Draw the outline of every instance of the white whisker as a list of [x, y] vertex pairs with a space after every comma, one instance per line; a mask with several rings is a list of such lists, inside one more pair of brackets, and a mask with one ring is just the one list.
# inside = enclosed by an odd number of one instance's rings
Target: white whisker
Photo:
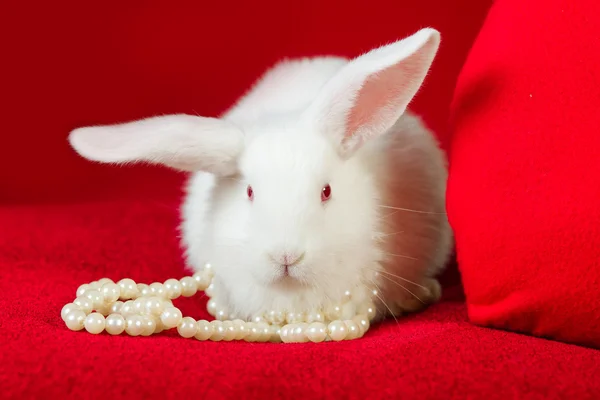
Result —
[[411, 212], [420, 214], [439, 215], [446, 215], [446, 213], [444, 212], [434, 212], [415, 210], [406, 208], [389, 206], [385, 205], [379, 205], [379, 207], [389, 209]]
[[400, 234], [406, 232], [404, 231], [401, 231], [397, 232], [384, 234], [384, 233], [377, 234], [378, 237], [386, 237], [395, 235]]
[[415, 282], [397, 275], [384, 270], [383, 270], [371, 269], [376, 272], [386, 274], [393, 277], [400, 279], [408, 283], [410, 283], [425, 290], [429, 290], [427, 288]]
[[397, 285], [412, 295], [423, 304], [427, 304], [422, 300], [415, 294], [407, 288], [399, 283], [388, 277], [389, 276], [382, 275], [383, 278], [387, 279], [393, 283]]
[[[376, 297], [380, 300], [389, 311], [391, 316], [392, 316], [397, 324], [399, 324], [399, 323], [396, 317], [391, 309], [379, 294], [375, 293], [374, 293]], [[381, 292], [380, 288], [379, 287], [375, 282], [374, 280], [370, 279], [369, 279], [377, 289], [377, 292]]]
[[410, 259], [415, 261], [419, 261], [419, 259], [413, 257], [400, 254], [391, 253], [387, 253], [386, 251], [385, 255], [386, 255], [403, 258]]

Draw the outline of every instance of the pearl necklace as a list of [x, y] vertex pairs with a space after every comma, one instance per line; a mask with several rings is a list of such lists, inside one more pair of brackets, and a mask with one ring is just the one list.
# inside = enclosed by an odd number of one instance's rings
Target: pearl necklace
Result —
[[[62, 308], [61, 316], [69, 330], [78, 331], [83, 329], [92, 334], [100, 334], [104, 330], [111, 335], [118, 335], [125, 332], [131, 336], [149, 336], [175, 327], [181, 337], [202, 340], [221, 341], [244, 340], [248, 342], [273, 342], [294, 343], [350, 340], [362, 337], [367, 331], [377, 311], [370, 299], [362, 304], [354, 304], [351, 290], [346, 291], [342, 305], [335, 305], [325, 310], [316, 310], [306, 313], [270, 311], [246, 321], [235, 318], [214, 301], [213, 268], [207, 263], [203, 270], [179, 280], [169, 279], [163, 283], [137, 284], [131, 279], [125, 278], [116, 283], [107, 277], [81, 286], [76, 291], [76, 299]], [[197, 321], [190, 317], [183, 317], [182, 312], [171, 302], [181, 296], [190, 298], [199, 291], [204, 291], [209, 298], [206, 310], [216, 319], [212, 321], [202, 320]]]

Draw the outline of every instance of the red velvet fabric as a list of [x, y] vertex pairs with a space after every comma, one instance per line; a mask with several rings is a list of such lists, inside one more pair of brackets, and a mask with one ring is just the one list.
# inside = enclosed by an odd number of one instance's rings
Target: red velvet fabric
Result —
[[458, 81], [453, 111], [455, 133], [452, 145], [452, 161], [448, 194], [448, 212], [457, 237], [457, 250], [468, 302], [469, 316], [474, 323], [600, 348], [600, 152], [600, 112], [600, 76], [597, 69], [600, 64], [600, 3], [594, 0], [546, 0], [542, 1], [498, 0], [494, 4]]
[[[236, 342], [205, 342], [162, 334], [150, 337], [95, 335], [67, 330], [59, 315], [62, 306], [73, 299], [75, 290], [80, 283], [106, 276], [116, 279], [131, 277], [142, 282], [161, 281], [183, 273], [175, 231], [177, 202], [118, 200], [73, 205], [15, 206], [0, 208], [4, 229], [0, 230], [0, 322], [0, 398], [17, 400], [50, 399], [336, 399], [511, 399], [600, 399], [600, 381], [597, 376], [600, 352], [579, 347], [496, 330], [476, 327], [468, 322], [464, 302], [447, 291], [445, 301], [420, 314], [374, 327], [360, 340], [339, 343], [282, 345]], [[206, 319], [205, 298], [200, 295], [176, 302], [188, 316]]]
[[[443, 32], [442, 49], [426, 84], [413, 105], [448, 145], [445, 125], [455, 80], [490, 2], [477, 0], [383, 1], [375, 3], [313, 0], [294, 3], [264, 0], [260, 2], [106, 1], [101, 5], [71, 0], [56, 2], [0, 2], [0, 50], [3, 59], [0, 85], [4, 99], [0, 153], [0, 399], [208, 398], [305, 399], [369, 398], [478, 399], [530, 398], [535, 399], [600, 399], [600, 384], [593, 369], [600, 364], [600, 353], [584, 348], [476, 326], [469, 323], [457, 278], [449, 273], [443, 302], [423, 313], [373, 327], [362, 340], [338, 343], [286, 345], [200, 342], [162, 334], [150, 338], [100, 335], [68, 331], [60, 318], [60, 307], [72, 300], [77, 285], [106, 276], [116, 280], [128, 276], [142, 282], [161, 281], [184, 274], [177, 229], [182, 176], [158, 168], [98, 166], [76, 157], [66, 144], [68, 130], [84, 124], [117, 122], [159, 113], [184, 112], [214, 115], [226, 108], [265, 67], [282, 56], [334, 53], [352, 55], [430, 24]], [[199, 295], [178, 302], [185, 313], [197, 318], [206, 317], [204, 299]]]

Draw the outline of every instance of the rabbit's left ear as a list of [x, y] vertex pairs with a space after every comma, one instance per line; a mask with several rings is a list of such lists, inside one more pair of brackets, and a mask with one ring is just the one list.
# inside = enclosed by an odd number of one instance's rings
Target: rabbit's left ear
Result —
[[404, 112], [422, 84], [437, 52], [440, 42], [440, 32], [427, 27], [402, 40], [380, 47], [352, 60], [335, 76], [326, 84], [320, 94], [303, 115], [303, 122], [331, 139], [342, 157], [348, 158], [367, 141], [386, 132]]
[[121, 124], [78, 128], [71, 132], [68, 139], [70, 144], [81, 156], [91, 160], [106, 163], [129, 163], [144, 162], [164, 165], [171, 168], [184, 171], [205, 171], [221, 177], [236, 174], [238, 157], [244, 148], [244, 134], [240, 129], [225, 120], [179, 114], [148, 118]]

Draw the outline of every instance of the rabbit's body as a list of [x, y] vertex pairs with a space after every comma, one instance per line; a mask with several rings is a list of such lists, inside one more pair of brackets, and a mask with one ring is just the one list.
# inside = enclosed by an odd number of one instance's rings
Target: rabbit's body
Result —
[[[444, 266], [452, 246], [451, 230], [444, 214], [445, 207], [446, 169], [444, 156], [433, 135], [416, 116], [406, 111], [387, 133], [369, 141], [353, 159], [361, 170], [374, 171], [370, 189], [381, 197], [369, 199], [363, 223], [373, 227], [373, 235], [361, 237], [361, 247], [357, 260], [362, 260], [365, 268], [352, 279], [344, 279], [339, 287], [321, 293], [313, 287], [295, 288], [296, 293], [290, 295], [288, 286], [266, 288], [257, 295], [254, 285], [243, 285], [233, 291], [220, 279], [216, 279], [217, 294], [215, 300], [220, 304], [233, 304], [235, 313], [246, 317], [272, 309], [312, 309], [330, 297], [334, 299], [347, 289], [364, 282], [381, 290], [384, 302], [396, 313], [401, 311], [397, 305], [403, 303], [405, 310], [414, 310], [438, 298], [440, 290], [433, 278]], [[341, 58], [321, 58], [285, 61], [270, 69], [243, 99], [221, 117], [245, 128], [247, 143], [256, 136], [270, 132], [293, 135], [298, 132], [286, 129], [315, 99], [323, 85], [348, 61]], [[190, 177], [183, 209], [182, 225], [183, 241], [189, 265], [199, 270], [207, 263], [218, 265], [243, 265], [244, 261], [235, 256], [235, 251], [219, 251], [219, 243], [226, 243], [238, 231], [234, 220], [244, 219], [236, 202], [228, 204], [229, 196], [222, 193], [229, 191], [243, 192], [243, 184], [230, 177], [217, 177], [211, 173], [199, 172]], [[229, 279], [236, 280], [237, 270], [233, 267]], [[374, 271], [387, 271], [380, 274], [376, 277]], [[332, 276], [330, 287], [337, 280]], [[418, 286], [425, 286], [431, 293]]]
[[[375, 50], [354, 60], [331, 57], [286, 61], [269, 70], [246, 95], [220, 119], [185, 116], [167, 116], [106, 128], [84, 128], [72, 134], [71, 143], [81, 154], [91, 159], [113, 162], [146, 160], [193, 172], [182, 209], [182, 240], [189, 266], [197, 270], [210, 262], [215, 270], [215, 300], [237, 316], [246, 318], [272, 310], [302, 312], [339, 302], [347, 290], [362, 288], [373, 296], [381, 312], [415, 311], [439, 298], [440, 288], [434, 276], [443, 268], [452, 248], [452, 233], [445, 214], [446, 161], [432, 133], [405, 107], [418, 89], [437, 50], [439, 35], [434, 30], [423, 30], [407, 39]], [[147, 136], [140, 146], [131, 140], [144, 130]], [[105, 129], [104, 136], [96, 135], [97, 129]]]

